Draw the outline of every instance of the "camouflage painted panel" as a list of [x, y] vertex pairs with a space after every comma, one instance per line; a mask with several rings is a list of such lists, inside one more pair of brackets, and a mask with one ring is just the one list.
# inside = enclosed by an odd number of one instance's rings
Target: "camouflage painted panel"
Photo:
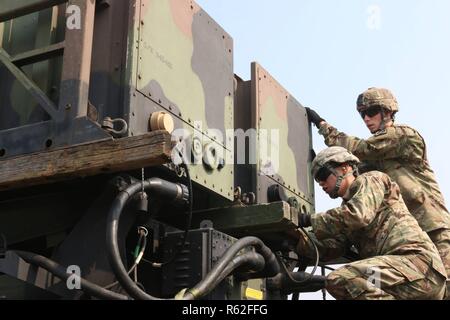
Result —
[[260, 66], [254, 62], [252, 66], [252, 71], [255, 99], [253, 103], [255, 109], [255, 123], [258, 130], [258, 150], [259, 160], [257, 164], [258, 176], [263, 175], [271, 178], [274, 183], [278, 183], [297, 196], [311, 203], [313, 202], [313, 191], [312, 180], [309, 170], [310, 162], [311, 138], [310, 129], [305, 110], [299, 103]]
[[[205, 135], [210, 129], [220, 130], [225, 137], [225, 129], [233, 129], [233, 88], [234, 84], [232, 38], [196, 4], [192, 1], [186, 0], [141, 0], [137, 85], [138, 90], [173, 114], [192, 126], [194, 122], [201, 122]], [[160, 90], [172, 104], [167, 104], [155, 88]]]
[[130, 96], [130, 134], [139, 134], [148, 131], [148, 118], [152, 112], [164, 110], [171, 114], [174, 118], [176, 132], [183, 133], [190, 160], [193, 160], [193, 137], [197, 137], [195, 146], [202, 154], [191, 166], [191, 175], [194, 181], [208, 189], [229, 199], [233, 200], [234, 177], [232, 165], [208, 165], [208, 160], [225, 159], [230, 156], [230, 150], [226, 150], [227, 129], [233, 130], [234, 87], [232, 38], [196, 4], [192, 1], [184, 0], [140, 0], [140, 9], [136, 8], [134, 26], [135, 33], [129, 41], [133, 59], [128, 63], [131, 68], [128, 72], [132, 86], [138, 91]]

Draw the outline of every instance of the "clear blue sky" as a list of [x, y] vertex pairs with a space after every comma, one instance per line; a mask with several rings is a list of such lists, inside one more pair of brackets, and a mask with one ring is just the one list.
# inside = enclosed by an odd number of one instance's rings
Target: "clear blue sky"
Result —
[[[250, 79], [250, 63], [257, 60], [294, 96], [305, 106], [313, 107], [327, 121], [346, 133], [365, 138], [370, 134], [355, 111], [355, 102], [358, 94], [371, 86], [389, 87], [397, 97], [400, 105], [397, 123], [407, 124], [417, 129], [427, 141], [429, 161], [435, 172], [448, 207], [450, 200], [450, 89], [450, 0], [380, 0], [376, 1], [354, 0], [198, 0], [199, 4], [234, 38], [234, 51], [235, 73], [245, 79]], [[316, 188], [316, 207], [319, 212], [339, 205], [339, 201], [332, 201], [321, 190]], [[325, 146], [322, 139], [314, 129], [313, 135], [315, 150], [320, 152]]]
[[[407, 124], [419, 130], [427, 142], [430, 163], [436, 174], [446, 201], [450, 201], [450, 169], [445, 165], [449, 163], [450, 125], [446, 123], [450, 118], [450, 0], [399, 0], [393, 1], [337, 0], [282, 0], [278, 1], [258, 0], [199, 0], [198, 3], [234, 38], [234, 53], [235, 73], [245, 79], [250, 79], [250, 63], [257, 60], [289, 91], [305, 106], [313, 107], [329, 122], [346, 133], [365, 138], [371, 135], [355, 111], [355, 102], [358, 94], [371, 86], [389, 87], [397, 97], [400, 105], [397, 123]], [[339, 203], [330, 201], [317, 190], [317, 210], [324, 210]], [[324, 148], [323, 141], [314, 128], [313, 136], [316, 152]]]

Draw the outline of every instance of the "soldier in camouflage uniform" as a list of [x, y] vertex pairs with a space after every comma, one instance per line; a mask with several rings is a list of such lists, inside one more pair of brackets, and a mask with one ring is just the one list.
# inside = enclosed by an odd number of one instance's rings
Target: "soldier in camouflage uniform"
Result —
[[[342, 256], [351, 245], [355, 246], [362, 260], [351, 263], [333, 272], [328, 275], [326, 289], [337, 299], [443, 299], [445, 292], [445, 270], [437, 250], [426, 233], [422, 230], [403, 202], [398, 185], [382, 172], [374, 171], [358, 175], [356, 167], [359, 160], [343, 147], [331, 147], [319, 153], [312, 165], [312, 173], [323, 189], [333, 198], [342, 197], [343, 201], [341, 206], [321, 214], [310, 215], [300, 214], [299, 219], [301, 227], [312, 226], [311, 237], [318, 247], [322, 262]], [[304, 233], [300, 231], [300, 238], [297, 247], [298, 254], [314, 257], [314, 248]]]
[[[448, 275], [450, 275], [450, 216], [445, 204], [434, 174], [427, 160], [426, 145], [421, 135], [414, 129], [404, 125], [394, 125], [395, 115], [399, 110], [397, 101], [388, 89], [370, 88], [358, 96], [357, 103], [357, 109], [373, 136], [366, 140], [346, 135], [327, 123], [313, 110], [307, 108], [309, 119], [320, 129], [319, 133], [324, 136], [327, 146], [340, 146], [346, 148], [371, 167], [388, 174], [399, 186], [404, 200], [411, 214], [415, 217], [422, 228], [429, 236], [438, 249]], [[447, 283], [447, 294], [450, 294], [450, 287]]]

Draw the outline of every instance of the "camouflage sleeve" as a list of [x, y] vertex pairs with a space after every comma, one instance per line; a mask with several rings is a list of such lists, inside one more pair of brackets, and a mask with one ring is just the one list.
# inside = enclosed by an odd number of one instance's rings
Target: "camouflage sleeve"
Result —
[[314, 246], [311, 240], [315, 243], [318, 249], [321, 261], [326, 262], [343, 256], [346, 252], [349, 245], [344, 235], [338, 235], [334, 238], [318, 240], [314, 233], [307, 231], [310, 238], [302, 231], [300, 231], [300, 237], [299, 241], [297, 245], [297, 253], [301, 256], [305, 256], [311, 259], [316, 259], [316, 254]]
[[324, 123], [319, 130], [319, 134], [323, 135], [327, 146], [340, 146], [345, 148], [362, 160], [376, 160], [381, 158], [386, 159], [390, 159], [404, 157], [412, 153], [405, 149], [407, 148], [421, 148], [421, 138], [405, 134], [393, 127], [388, 128], [374, 135], [366, 140], [351, 136], [339, 131], [331, 125]]
[[344, 202], [341, 207], [333, 209], [321, 214], [311, 215], [311, 221], [314, 233], [319, 240], [331, 238], [335, 237], [340, 234], [349, 235], [353, 232], [369, 225], [375, 217], [384, 199], [385, 189], [383, 181], [377, 177], [364, 175], [358, 177], [356, 181], [352, 184], [350, 191], [351, 196], [350, 200]]

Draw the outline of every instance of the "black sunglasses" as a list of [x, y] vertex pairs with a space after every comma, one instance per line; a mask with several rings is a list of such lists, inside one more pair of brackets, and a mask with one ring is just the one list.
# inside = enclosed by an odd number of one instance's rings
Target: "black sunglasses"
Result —
[[317, 173], [315, 177], [316, 182], [326, 181], [328, 178], [332, 173], [328, 168], [324, 167], [322, 167]]
[[363, 120], [364, 119], [366, 115], [370, 117], [371, 118], [375, 116], [380, 113], [381, 113], [382, 109], [381, 107], [377, 106], [373, 107], [371, 107], [365, 110], [359, 112], [361, 116]]

